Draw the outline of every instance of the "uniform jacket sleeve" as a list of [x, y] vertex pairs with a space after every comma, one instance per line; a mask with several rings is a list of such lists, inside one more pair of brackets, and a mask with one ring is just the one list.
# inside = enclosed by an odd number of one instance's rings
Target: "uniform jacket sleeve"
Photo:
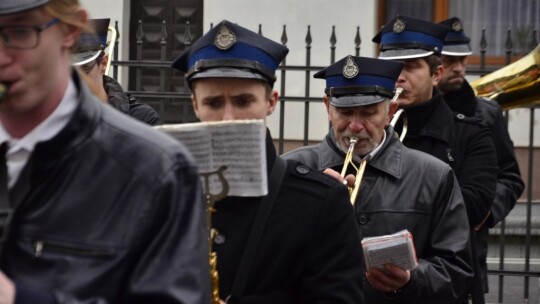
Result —
[[[515, 156], [513, 143], [508, 132], [500, 107], [493, 105], [493, 109], [487, 108], [491, 105], [483, 105], [482, 112], [486, 120], [490, 124], [493, 142], [497, 153], [497, 159], [498, 167], [496, 192], [491, 211], [491, 216], [486, 224], [491, 228], [506, 217], [513, 208], [517, 200], [521, 195], [524, 189], [524, 184], [521, 178], [520, 170]], [[487, 101], [478, 100], [479, 103], [487, 103]]]
[[[465, 143], [466, 147], [464, 153], [463, 162], [458, 172], [456, 173], [462, 194], [467, 210], [470, 226], [473, 227], [481, 223], [486, 217], [492, 205], [495, 194], [497, 170], [497, 165], [496, 154], [488, 128], [484, 126], [478, 129], [478, 132], [474, 132], [473, 136], [468, 136], [469, 140]], [[470, 125], [471, 129], [476, 126]]]
[[442, 187], [436, 200], [438, 203], [433, 215], [433, 220], [430, 228], [432, 232], [430, 236], [430, 257], [418, 260], [418, 265], [411, 273], [411, 279], [408, 285], [403, 289], [403, 293], [398, 298], [400, 303], [416, 303], [420, 299], [426, 299], [428, 303], [448, 303], [448, 299], [459, 299], [466, 291], [466, 283], [472, 276], [472, 261], [470, 251], [470, 237], [466, 211], [457, 181], [452, 171], [447, 171], [445, 186]]

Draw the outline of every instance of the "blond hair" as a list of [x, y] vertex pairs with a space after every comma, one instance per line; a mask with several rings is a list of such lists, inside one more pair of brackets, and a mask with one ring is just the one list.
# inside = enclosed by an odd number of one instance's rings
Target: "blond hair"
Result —
[[63, 24], [86, 30], [88, 26], [85, 20], [80, 19], [79, 13], [83, 8], [78, 0], [52, 0], [44, 6], [44, 10], [52, 16], [60, 20]]

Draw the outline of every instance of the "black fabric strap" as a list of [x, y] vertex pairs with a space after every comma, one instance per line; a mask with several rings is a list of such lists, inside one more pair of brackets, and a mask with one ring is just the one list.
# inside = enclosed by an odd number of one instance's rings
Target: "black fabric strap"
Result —
[[253, 261], [263, 234], [269, 216], [285, 175], [287, 165], [286, 161], [277, 156], [275, 161], [269, 178], [269, 188], [268, 195], [262, 198], [245, 248], [234, 280], [229, 303], [234, 303], [243, 293], [246, 286], [249, 274], [251, 270]]
[[12, 212], [9, 201], [8, 182], [8, 176], [6, 154], [8, 146], [7, 142], [0, 145], [0, 242], [2, 242], [6, 239], [8, 231], [9, 223], [11, 218]]
[[379, 95], [387, 97], [391, 99], [394, 95], [393, 91], [381, 86], [375, 85], [371, 85], [369, 86], [359, 86], [337, 87], [331, 87], [325, 89], [325, 94], [329, 96], [339, 97], [346, 95], [356, 95], [360, 94], [367, 95]]

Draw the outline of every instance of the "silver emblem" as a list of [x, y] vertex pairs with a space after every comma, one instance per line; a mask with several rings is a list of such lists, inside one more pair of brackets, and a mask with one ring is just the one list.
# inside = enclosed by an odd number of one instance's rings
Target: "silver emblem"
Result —
[[401, 33], [405, 29], [406, 25], [404, 21], [398, 18], [393, 25], [393, 32], [396, 33]]
[[460, 21], [459, 20], [455, 20], [452, 24], [451, 28], [452, 28], [453, 31], [458, 32], [462, 30], [462, 25]]
[[227, 24], [221, 24], [221, 25], [217, 34], [215, 38], [215, 43], [214, 43], [216, 47], [222, 50], [226, 50], [228, 49], [235, 44], [236, 40], [236, 36], [235, 35], [226, 25]]
[[353, 78], [358, 74], [359, 70], [359, 69], [353, 58], [349, 55], [347, 58], [345, 66], [343, 68], [343, 76], [350, 79], [351, 78]]

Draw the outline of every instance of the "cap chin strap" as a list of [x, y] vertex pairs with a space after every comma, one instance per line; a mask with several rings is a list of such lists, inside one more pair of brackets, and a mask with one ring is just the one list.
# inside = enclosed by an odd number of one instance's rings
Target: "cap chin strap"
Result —
[[333, 87], [325, 89], [325, 95], [336, 97], [348, 95], [357, 95], [361, 94], [366, 95], [379, 95], [391, 98], [394, 96], [393, 91], [378, 85], [372, 86], [361, 86], [339, 87]]
[[269, 80], [270, 83], [274, 83], [276, 79], [274, 72], [269, 69], [265, 66], [257, 61], [241, 59], [229, 58], [223, 58], [219, 59], [204, 59], [198, 60], [192, 68], [187, 71], [186, 76], [187, 80], [195, 74], [202, 71], [207, 69], [218, 68], [227, 68], [248, 69], [252, 71], [262, 75]]

